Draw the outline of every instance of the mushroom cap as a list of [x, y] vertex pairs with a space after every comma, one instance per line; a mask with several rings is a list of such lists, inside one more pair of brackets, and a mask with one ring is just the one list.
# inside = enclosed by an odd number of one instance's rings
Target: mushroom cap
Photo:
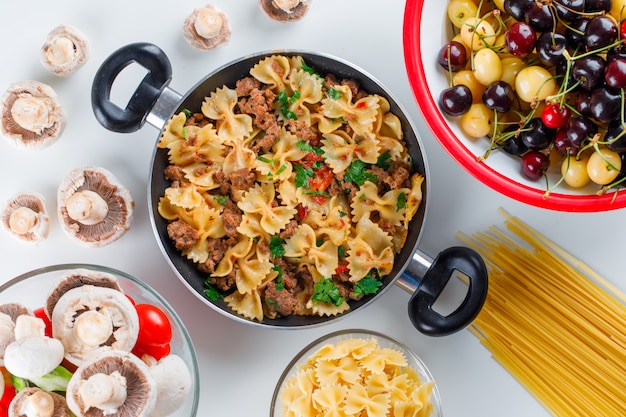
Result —
[[97, 286], [110, 288], [122, 292], [122, 289], [116, 276], [109, 273], [82, 268], [77, 268], [62, 275], [53, 285], [51, 290], [48, 295], [44, 306], [47, 316], [51, 319], [53, 310], [61, 296], [71, 289], [87, 285]]
[[66, 394], [66, 401], [69, 408], [77, 417], [96, 416], [104, 415], [99, 409], [89, 409], [80, 392], [81, 385], [92, 376], [98, 374], [111, 375], [117, 371], [126, 381], [126, 399], [114, 415], [121, 417], [141, 417], [150, 416], [155, 408], [157, 395], [156, 383], [149, 370], [148, 366], [132, 353], [115, 350], [111, 350], [95, 356], [78, 367], [68, 383]]
[[[210, 50], [227, 43], [230, 39], [231, 31], [226, 14], [216, 8], [212, 4], [208, 4], [202, 8], [196, 8], [185, 20], [183, 26], [183, 35], [186, 41], [193, 47], [199, 50]], [[197, 22], [199, 17], [204, 17], [210, 19], [211, 23], [205, 22], [208, 26], [217, 29], [221, 19], [221, 24], [216, 34], [206, 37], [199, 33]]]
[[137, 340], [139, 328], [139, 322], [137, 313], [131, 301], [122, 293], [115, 289], [90, 285], [84, 285], [66, 291], [58, 300], [53, 310], [51, 319], [53, 336], [61, 341], [65, 349], [65, 358], [74, 365], [79, 366], [93, 356], [111, 350], [116, 350], [130, 352]]
[[27, 416], [26, 412], [29, 407], [28, 402], [30, 400], [34, 400], [39, 404], [46, 406], [50, 401], [53, 408], [52, 417], [69, 417], [70, 414], [64, 397], [54, 392], [47, 392], [35, 387], [29, 387], [19, 391], [10, 403], [8, 416], [14, 417]]
[[149, 368], [157, 386], [157, 400], [155, 409], [150, 417], [164, 417], [171, 414], [183, 405], [191, 389], [192, 380], [189, 369], [183, 359], [179, 355], [171, 354], [164, 357], [155, 364]]
[[[101, 247], [109, 244], [120, 238], [130, 227], [132, 221], [134, 202], [129, 190], [119, 182], [117, 178], [109, 171], [100, 167], [87, 167], [72, 170], [64, 179], [59, 186], [57, 194], [58, 217], [62, 228], [68, 236], [81, 245], [89, 247]], [[76, 192], [92, 191], [99, 195], [107, 203], [108, 211], [103, 220], [93, 224], [86, 224], [70, 217], [67, 208], [68, 201]]]
[[46, 40], [41, 49], [40, 56], [40, 60], [43, 66], [55, 75], [62, 77], [66, 77], [70, 75], [80, 68], [89, 59], [90, 53], [90, 48], [88, 40], [84, 33], [75, 27], [68, 25], [61, 24], [48, 33]]
[[41, 194], [34, 192], [23, 192], [12, 197], [4, 206], [2, 213], [2, 224], [9, 233], [15, 237], [23, 241], [36, 244], [48, 237], [50, 224], [49, 216], [45, 206], [45, 199]]
[[32, 316], [33, 312], [25, 306], [19, 303], [8, 303], [6, 304], [0, 305], [0, 362], [3, 360], [6, 347], [15, 340], [15, 324], [19, 315], [27, 315]]
[[57, 367], [62, 362], [64, 355], [64, 349], [62, 343], [57, 339], [45, 336], [33, 336], [19, 339], [12, 342], [6, 347], [4, 358], [4, 366], [12, 375], [28, 379], [40, 377], [49, 373]]
[[[259, 4], [264, 12], [272, 19], [283, 23], [287, 22], [296, 21], [302, 19], [309, 9], [310, 0], [301, 0], [297, 2], [293, 1], [279, 0], [259, 0]], [[288, 10], [285, 6], [291, 4], [296, 4]]]
[[2, 97], [2, 120], [0, 131], [6, 140], [12, 145], [18, 148], [37, 149], [46, 147], [54, 143], [60, 136], [65, 128], [66, 122], [62, 106], [59, 102], [55, 91], [50, 86], [35, 80], [27, 80], [10, 85]]

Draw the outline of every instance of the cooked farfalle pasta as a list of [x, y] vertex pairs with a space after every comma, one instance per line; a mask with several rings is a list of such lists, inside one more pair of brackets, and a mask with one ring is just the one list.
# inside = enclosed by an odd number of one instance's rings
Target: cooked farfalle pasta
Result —
[[402, 352], [394, 349], [381, 347], [376, 339], [363, 339], [355, 337], [323, 345], [310, 355], [285, 382], [278, 395], [281, 405], [280, 416], [307, 417], [329, 416], [424, 417], [430, 416], [433, 410], [431, 396], [434, 386], [434, 381], [422, 381], [414, 368], [409, 365]]
[[[322, 78], [299, 57], [275, 54], [262, 59], [237, 84], [214, 89], [193, 111], [187, 110], [174, 115], [164, 129], [157, 147], [167, 149], [169, 162], [164, 174], [171, 183], [159, 201], [158, 212], [168, 223], [168, 234], [182, 254], [208, 276], [205, 284], [212, 295], [218, 294], [232, 310], [249, 319], [260, 321], [288, 315], [338, 315], [350, 309], [350, 301], [375, 294], [393, 268], [395, 256], [404, 245], [408, 227], [421, 202], [422, 175], [413, 172], [400, 121], [384, 97], [362, 91], [353, 80], [338, 80], [331, 73]], [[329, 391], [322, 396], [329, 405], [337, 393]]]

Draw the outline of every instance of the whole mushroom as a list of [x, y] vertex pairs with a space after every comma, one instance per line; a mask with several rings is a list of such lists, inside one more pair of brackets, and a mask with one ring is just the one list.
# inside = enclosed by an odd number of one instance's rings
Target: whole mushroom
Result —
[[19, 303], [8, 303], [6, 304], [0, 305], [0, 363], [2, 363], [6, 347], [15, 340], [15, 332], [16, 322], [19, 316], [24, 315], [31, 316], [33, 315], [32, 311], [25, 306]]
[[66, 405], [66, 402], [64, 397], [54, 392], [49, 392], [33, 387], [29, 387], [19, 391], [10, 403], [8, 413], [8, 417], [70, 417], [70, 413]]
[[5, 229], [14, 236], [23, 241], [35, 244], [47, 238], [48, 236], [50, 224], [49, 217], [45, 205], [45, 200], [43, 196], [38, 193], [32, 192], [25, 192], [17, 195], [10, 199], [2, 211], [2, 223]]
[[113, 174], [104, 168], [96, 167], [87, 167], [85, 168], [72, 170], [59, 186], [57, 194], [58, 215], [62, 228], [70, 238], [87, 247], [99, 247], [107, 245], [119, 239], [130, 227], [132, 220], [134, 202], [129, 190], [119, 182]]
[[10, 85], [2, 97], [2, 120], [0, 131], [8, 142], [18, 148], [40, 149], [49, 146], [59, 138], [65, 127], [66, 123], [63, 108], [59, 102], [55, 91], [50, 86], [35, 80], [27, 80]]
[[310, 0], [259, 0], [259, 3], [263, 11], [272, 19], [281, 22], [289, 22], [302, 19], [309, 9], [310, 4]]
[[128, 352], [118, 351], [113, 350], [97, 355], [77, 368], [67, 385], [66, 399], [69, 409], [78, 417], [109, 415], [113, 415], [121, 417], [144, 417], [151, 416], [156, 404], [157, 392], [156, 384], [146, 364], [134, 355]]
[[51, 72], [56, 75], [62, 77], [67, 77], [77, 70], [88, 60], [90, 53], [89, 43], [86, 36], [78, 29], [70, 25], [61, 24], [55, 28], [48, 34], [45, 42], [41, 49], [40, 58], [42, 65]]
[[183, 35], [187, 42], [193, 47], [200, 50], [210, 50], [227, 43], [230, 38], [231, 32], [228, 21], [227, 16], [222, 12], [213, 6], [209, 4], [201, 8], [196, 8], [185, 20], [183, 26]]
[[155, 363], [148, 362], [150, 372], [155, 381], [157, 389], [157, 396], [155, 409], [150, 417], [164, 417], [169, 415], [176, 411], [185, 403], [186, 399], [190, 392], [192, 383], [190, 371], [184, 360], [179, 355], [171, 354], [164, 357]]

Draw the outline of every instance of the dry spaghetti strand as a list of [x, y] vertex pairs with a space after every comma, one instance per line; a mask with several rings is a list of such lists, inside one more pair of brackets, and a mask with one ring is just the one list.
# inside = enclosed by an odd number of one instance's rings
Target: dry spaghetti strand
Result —
[[462, 239], [481, 254], [489, 268], [490, 288], [484, 307], [470, 328], [497, 361], [543, 404], [553, 416], [586, 416], [623, 417], [626, 413], [626, 297], [592, 270], [526, 224], [502, 211], [505, 216], [506, 232], [493, 227], [486, 232], [475, 234], [470, 237], [459, 234]]

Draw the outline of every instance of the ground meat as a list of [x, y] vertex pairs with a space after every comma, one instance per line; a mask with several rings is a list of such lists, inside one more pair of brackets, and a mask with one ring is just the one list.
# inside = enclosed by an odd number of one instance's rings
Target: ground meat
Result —
[[188, 250], [193, 247], [200, 237], [198, 231], [190, 225], [181, 220], [177, 220], [168, 224], [167, 229], [168, 236], [174, 241], [176, 248], [180, 250]]
[[237, 228], [240, 224], [242, 219], [242, 213], [235, 203], [233, 203], [229, 198], [228, 202], [224, 208], [221, 215], [223, 223], [226, 236], [232, 237], [236, 237], [238, 235]]
[[406, 188], [410, 188], [410, 167], [403, 165], [398, 165], [392, 168], [391, 174], [386, 181], [391, 189]]
[[209, 284], [213, 285], [218, 289], [222, 291], [228, 291], [236, 287], [236, 276], [237, 270], [235, 266], [232, 271], [228, 275], [221, 277], [210, 277], [208, 280]]
[[[349, 87], [351, 91], [353, 98], [353, 99], [358, 95], [359, 91], [359, 84], [356, 80], [350, 79], [345, 79], [341, 81], [341, 85], [345, 85]], [[352, 100], [355, 101], [357, 100]]]
[[172, 187], [176, 188], [180, 186], [180, 184], [184, 179], [184, 173], [181, 167], [176, 165], [169, 165], [165, 168], [164, 173], [165, 179], [172, 182]]
[[254, 172], [247, 168], [242, 168], [228, 175], [228, 180], [232, 188], [238, 190], [247, 190], [253, 186], [256, 180], [256, 176]]
[[311, 146], [318, 147], [321, 145], [321, 135], [314, 129], [307, 125], [306, 121], [300, 120], [290, 119], [287, 127], [289, 131], [300, 139], [309, 143]]
[[270, 281], [265, 288], [265, 298], [268, 308], [272, 311], [282, 316], [287, 316], [293, 314], [298, 302], [293, 291], [290, 291], [285, 288], [277, 289], [276, 286], [277, 285], [276, 281]]
[[238, 97], [242, 97], [249, 96], [252, 90], [259, 89], [261, 84], [260, 81], [253, 77], [248, 77], [241, 79], [236, 82], [236, 92]]
[[294, 235], [295, 232], [299, 225], [299, 224], [298, 220], [294, 219], [292, 219], [285, 227], [285, 229], [279, 233], [279, 237], [283, 239], [286, 239]]
[[257, 88], [251, 90], [249, 96], [240, 99], [238, 103], [238, 107], [241, 112], [249, 114], [253, 116], [253, 125], [264, 131], [264, 132], [252, 147], [252, 150], [258, 153], [265, 153], [269, 151], [279, 136], [280, 136], [281, 130], [273, 110], [272, 104], [277, 96], [269, 89], [261, 89]]

